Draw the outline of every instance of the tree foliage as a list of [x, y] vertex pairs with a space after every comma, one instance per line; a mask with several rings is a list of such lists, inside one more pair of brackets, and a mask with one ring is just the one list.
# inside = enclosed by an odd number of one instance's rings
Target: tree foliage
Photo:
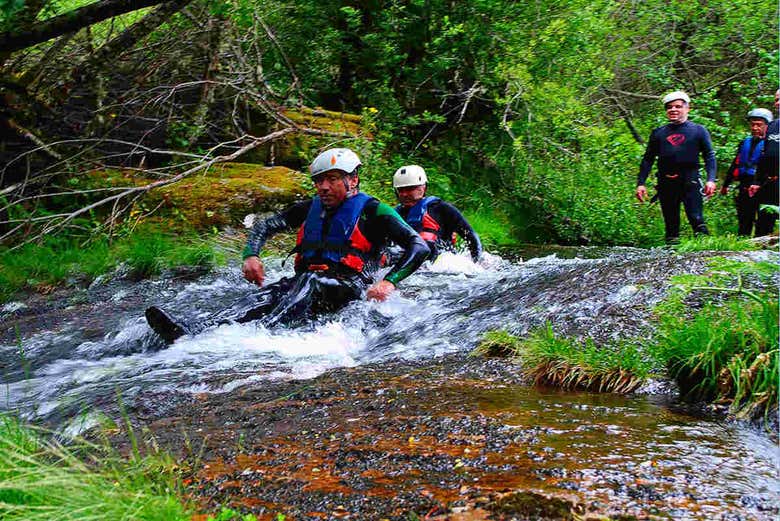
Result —
[[[645, 138], [664, 121], [658, 98], [668, 90], [684, 89], [693, 96], [692, 119], [710, 129], [721, 166], [730, 163], [737, 141], [748, 132], [741, 115], [754, 106], [768, 106], [779, 78], [776, 39], [777, 4], [768, 0], [696, 0], [688, 2], [593, 0], [517, 2], [505, 0], [266, 0], [217, 2], [194, 0], [175, 9], [163, 2], [172, 11], [127, 34], [146, 12], [111, 18], [8, 55], [2, 73], [6, 136], [15, 136], [17, 144], [1, 151], [6, 162], [35, 149], [4, 172], [4, 186], [24, 169], [45, 169], [60, 156], [74, 153], [41, 145], [72, 138], [114, 139], [134, 146], [102, 145], [92, 155], [138, 164], [138, 146], [157, 149], [204, 150], [257, 131], [260, 120], [275, 121], [276, 107], [306, 105], [370, 115], [375, 140], [364, 148], [369, 186], [379, 187], [398, 165], [417, 161], [429, 171], [433, 190], [471, 212], [510, 222], [517, 239], [572, 243], [653, 244], [662, 238], [660, 210], [633, 204], [632, 193]], [[21, 31], [19, 23], [45, 23], [24, 16], [34, 4], [9, 1], [2, 4], [4, 36]], [[736, 227], [729, 204], [717, 200], [708, 206], [711, 228], [727, 232]], [[26, 110], [21, 122], [6, 116], [20, 106]], [[78, 7], [63, 1], [53, 13]]]

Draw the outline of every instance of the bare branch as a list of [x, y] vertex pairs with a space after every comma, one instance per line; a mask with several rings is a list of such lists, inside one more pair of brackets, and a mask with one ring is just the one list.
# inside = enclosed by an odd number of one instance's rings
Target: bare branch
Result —
[[37, 145], [38, 145], [39, 149], [44, 151], [53, 158], [58, 160], [63, 157], [55, 151], [48, 145], [31, 131], [21, 126], [13, 119], [10, 118], [5, 121], [12, 128], [20, 135]]
[[[0, 221], [1, 224], [29, 223], [42, 223], [41, 231], [14, 247], [18, 247], [37, 240], [44, 236], [68, 225], [75, 219], [96, 209], [110, 204], [114, 206], [108, 221], [116, 219], [121, 212], [118, 208], [118, 202], [129, 197], [137, 197], [155, 189], [170, 185], [196, 173], [207, 170], [215, 164], [232, 161], [244, 154], [266, 143], [272, 142], [292, 133], [299, 133], [318, 136], [353, 137], [346, 134], [321, 130], [305, 127], [289, 126], [261, 137], [249, 136], [243, 136], [236, 141], [250, 141], [233, 152], [229, 154], [213, 157], [170, 177], [139, 186], [109, 188], [101, 190], [118, 192], [73, 211], [18, 220]], [[20, 227], [18, 226], [0, 237], [0, 242], [11, 235]], [[88, 193], [88, 191], [77, 191], [69, 193]], [[125, 210], [130, 207], [129, 203], [124, 206]]]

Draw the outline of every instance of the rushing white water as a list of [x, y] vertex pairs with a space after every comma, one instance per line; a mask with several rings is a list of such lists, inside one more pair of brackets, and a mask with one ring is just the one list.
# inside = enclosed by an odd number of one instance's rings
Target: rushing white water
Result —
[[[143, 310], [125, 318], [118, 330], [105, 332], [103, 339], [79, 342], [79, 332], [66, 327], [57, 332], [43, 332], [24, 340], [18, 345], [0, 345], [0, 355], [7, 366], [16, 365], [15, 377], [7, 378], [4, 386], [0, 386], [0, 407], [16, 411], [27, 417], [46, 417], [59, 410], [62, 416], [107, 406], [120, 400], [130, 404], [140, 391], [189, 390], [193, 392], [224, 392], [261, 379], [310, 378], [334, 367], [348, 367], [374, 360], [397, 356], [410, 358], [457, 351], [463, 344], [428, 332], [443, 316], [451, 314], [444, 307], [453, 294], [490, 286], [509, 264], [487, 253], [485, 263], [490, 269], [474, 264], [467, 256], [444, 254], [433, 264], [405, 281], [401, 289], [385, 302], [354, 302], [338, 313], [321, 318], [302, 328], [275, 327], [270, 330], [254, 323], [222, 325], [195, 336], [185, 336], [163, 349], [143, 319]], [[185, 286], [162, 305], [175, 310], [187, 309], [191, 315], [203, 317], [230, 303], [230, 294], [245, 294], [254, 290], [251, 285], [234, 282], [227, 276], [206, 282], [197, 281]], [[269, 270], [269, 280], [290, 274], [273, 261]], [[417, 341], [407, 342], [412, 335]]]
[[[269, 330], [255, 323], [223, 325], [194, 336], [185, 336], [166, 348], [147, 326], [141, 308], [115, 313], [116, 303], [134, 292], [155, 291], [155, 300], [175, 315], [204, 318], [257, 289], [243, 280], [237, 268], [171, 287], [162, 280], [148, 282], [146, 287], [127, 283], [95, 306], [90, 328], [103, 328], [102, 338], [84, 334], [82, 321], [75, 321], [55, 331], [43, 331], [11, 345], [0, 345], [0, 361], [4, 385], [0, 386], [0, 408], [20, 412], [24, 417], [69, 417], [98, 410], [116, 411], [118, 399], [131, 406], [139, 396], [169, 391], [222, 392], [265, 379], [310, 378], [334, 367], [347, 367], [394, 358], [414, 359], [472, 350], [486, 330], [504, 328], [519, 334], [551, 320], [562, 329], [606, 338], [635, 333], [645, 319], [633, 312], [637, 306], [647, 306], [662, 297], [660, 290], [633, 284], [635, 278], [650, 270], [688, 269], [667, 253], [625, 250], [604, 259], [560, 259], [553, 255], [518, 263], [486, 253], [480, 264], [474, 264], [466, 254], [444, 254], [401, 283], [400, 288], [384, 303], [356, 301], [334, 314], [322, 317], [301, 328], [273, 327]], [[292, 273], [289, 266], [285, 269], [279, 259], [267, 263], [269, 281]]]

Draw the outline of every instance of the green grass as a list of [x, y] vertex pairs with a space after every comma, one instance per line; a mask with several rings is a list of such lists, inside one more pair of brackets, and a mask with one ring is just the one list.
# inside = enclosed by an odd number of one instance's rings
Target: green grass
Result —
[[212, 266], [225, 262], [225, 255], [216, 247], [194, 234], [173, 234], [154, 227], [146, 227], [130, 235], [111, 242], [104, 238], [93, 239], [85, 244], [82, 239], [63, 237], [48, 237], [40, 244], [30, 244], [16, 250], [0, 249], [0, 302], [10, 299], [17, 291], [24, 289], [45, 290], [50, 287], [72, 280], [90, 281], [99, 275], [107, 272], [123, 262], [130, 266], [132, 277], [141, 278], [155, 275], [167, 268], [183, 265]]
[[581, 341], [555, 334], [550, 324], [520, 339], [504, 331], [490, 331], [472, 354], [478, 356], [516, 356], [522, 363], [524, 372], [538, 384], [553, 385], [564, 388], [619, 392], [631, 391], [658, 369], [666, 369], [670, 377], [676, 379], [684, 397], [726, 404], [738, 418], [754, 419], [772, 414], [777, 410], [780, 375], [778, 368], [780, 336], [778, 293], [774, 279], [780, 267], [770, 262], [750, 262], [720, 258], [711, 261], [711, 271], [704, 275], [686, 275], [671, 278], [673, 289], [665, 300], [654, 309], [656, 331], [652, 339], [638, 339], [600, 346], [588, 339]]
[[477, 233], [485, 246], [509, 246], [518, 244], [518, 240], [513, 234], [513, 228], [507, 217], [497, 210], [487, 209], [486, 210], [466, 212], [466, 217], [472, 227]]
[[[707, 275], [677, 277], [672, 280], [676, 283], [675, 291], [656, 311], [660, 325], [654, 342], [649, 347], [651, 354], [668, 368], [670, 375], [676, 379], [685, 395], [695, 399], [715, 400], [728, 405], [737, 416], [747, 418], [771, 414], [776, 408], [778, 401], [778, 363], [779, 323], [778, 293], [771, 277], [779, 268], [774, 264], [718, 260], [713, 263], [714, 270]], [[771, 289], [762, 291], [745, 288], [744, 279], [764, 280], [764, 286]], [[695, 294], [699, 301], [691, 300]]]
[[224, 261], [223, 257], [210, 245], [205, 241], [193, 235], [180, 238], [153, 230], [144, 230], [117, 244], [113, 250], [117, 260], [126, 262], [130, 267], [134, 275], [141, 278], [159, 274], [164, 269], [180, 265], [211, 266]]
[[605, 392], [629, 392], [637, 388], [650, 374], [653, 368], [652, 362], [644, 358], [636, 345], [628, 342], [616, 343], [606, 346], [599, 346], [589, 339], [581, 341], [555, 334], [549, 322], [546, 327], [533, 331], [524, 339], [517, 338], [504, 331], [489, 332], [475, 351], [475, 355], [510, 353], [519, 359], [523, 366], [523, 372], [534, 380], [536, 384], [552, 385], [568, 389], [578, 389]]
[[710, 251], [736, 251], [755, 250], [760, 248], [756, 243], [747, 238], [728, 234], [726, 235], [714, 235], [685, 238], [681, 240], [680, 244], [675, 247], [676, 251], [681, 252]]
[[113, 451], [108, 445], [96, 445], [81, 441], [66, 446], [58, 442], [49, 434], [28, 426], [9, 416], [0, 416], [0, 520], [115, 521], [123, 520], [144, 521], [184, 521], [190, 519], [192, 513], [180, 499], [181, 489], [178, 467], [168, 458], [160, 454], [125, 459]]
[[778, 301], [768, 301], [763, 304], [739, 299], [732, 299], [726, 302], [708, 303], [691, 318], [667, 319], [652, 348], [656, 357], [666, 363], [670, 373], [680, 384], [681, 390], [686, 396], [696, 399], [714, 400], [728, 404], [738, 416], [750, 418], [757, 415], [771, 413], [777, 405], [778, 379]]
[[521, 358], [528, 367], [526, 371], [537, 384], [555, 385], [567, 389], [582, 389], [603, 392], [631, 392], [645, 381], [652, 369], [652, 364], [643, 358], [637, 346], [631, 343], [617, 343], [605, 346], [599, 346], [589, 339], [581, 341], [555, 334], [549, 323], [547, 327], [534, 332], [521, 343]]
[[[254, 515], [250, 514], [243, 515], [227, 507], [223, 507], [218, 514], [208, 516], [207, 521], [257, 521], [257, 519]], [[275, 521], [285, 521], [286, 517], [282, 514], [277, 514]]]

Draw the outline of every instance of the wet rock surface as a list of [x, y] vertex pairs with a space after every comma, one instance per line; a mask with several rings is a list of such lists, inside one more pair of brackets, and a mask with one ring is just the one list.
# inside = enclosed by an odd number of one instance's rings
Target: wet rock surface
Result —
[[[778, 513], [777, 503], [765, 495], [730, 495], [711, 487], [709, 469], [690, 469], [678, 476], [668, 475], [681, 465], [664, 462], [643, 444], [655, 444], [654, 432], [692, 420], [648, 398], [599, 397], [563, 394], [553, 390], [530, 390], [517, 367], [503, 360], [477, 360], [455, 355], [423, 362], [392, 362], [332, 371], [312, 380], [274, 382], [225, 394], [200, 394], [181, 404], [169, 416], [138, 415], [158, 445], [196, 463], [188, 490], [204, 512], [215, 512], [225, 506], [271, 520], [281, 513], [289, 519], [359, 519], [363, 520], [452, 519], [645, 519], [652, 517], [682, 519], [771, 519]], [[636, 417], [636, 433], [625, 432], [629, 427], [614, 424], [620, 416]], [[629, 453], [597, 453], [597, 446], [631, 446]], [[665, 416], [661, 421], [650, 417], [649, 408]]]

